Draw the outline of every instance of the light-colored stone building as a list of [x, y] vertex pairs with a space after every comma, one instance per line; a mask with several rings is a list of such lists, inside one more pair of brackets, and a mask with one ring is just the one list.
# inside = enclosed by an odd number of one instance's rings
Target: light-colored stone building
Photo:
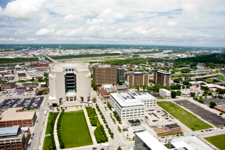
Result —
[[88, 68], [89, 63], [54, 63], [50, 65], [49, 84], [49, 105], [59, 105], [66, 101], [74, 101], [87, 102], [90, 100], [91, 90], [91, 76], [90, 72]]

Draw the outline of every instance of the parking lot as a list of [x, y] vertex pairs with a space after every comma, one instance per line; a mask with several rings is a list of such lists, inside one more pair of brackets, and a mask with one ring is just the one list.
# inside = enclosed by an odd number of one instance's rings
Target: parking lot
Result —
[[182, 106], [188, 109], [205, 120], [211, 123], [216, 126], [219, 126], [224, 125], [225, 121], [225, 119], [220, 116], [217, 115], [211, 112], [206, 110], [199, 106], [190, 102], [187, 100], [182, 100], [180, 101], [175, 101], [176, 104], [177, 102], [177, 104]]
[[44, 98], [45, 97], [34, 97], [32, 98], [20, 98], [6, 99], [1, 103], [0, 104], [0, 108], [8, 108], [17, 107], [21, 107], [28, 108], [26, 107], [38, 109], [42, 103]]
[[210, 98], [211, 99], [206, 99], [202, 100], [205, 102], [203, 103], [209, 106], [209, 104], [211, 101], [216, 102], [217, 105], [225, 105], [225, 100], [224, 99]]

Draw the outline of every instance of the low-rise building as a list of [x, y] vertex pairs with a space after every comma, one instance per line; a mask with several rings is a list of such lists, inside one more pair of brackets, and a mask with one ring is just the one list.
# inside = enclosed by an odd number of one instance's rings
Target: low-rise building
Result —
[[165, 98], [170, 98], [171, 96], [171, 91], [164, 89], [159, 89], [159, 94]]
[[4, 82], [1, 86], [1, 89], [12, 89], [16, 87], [16, 81], [10, 81], [5, 83]]
[[27, 144], [29, 140], [31, 135], [29, 129], [30, 128], [23, 130], [25, 129], [20, 128], [20, 126], [14, 126], [10, 127], [4, 127], [0, 128], [0, 149], [3, 150], [26, 150], [27, 148]]
[[1, 114], [0, 119], [0, 127], [9, 127], [17, 125], [21, 125], [19, 126], [24, 127], [28, 126], [30, 127], [34, 126], [35, 122], [37, 118], [36, 113], [37, 112], [33, 110], [25, 111], [24, 111], [22, 107], [20, 108], [16, 107], [18, 108], [9, 108]]
[[170, 124], [163, 126], [152, 126], [152, 128], [156, 131], [157, 135], [164, 135], [176, 133], [181, 132], [181, 128], [178, 124], [174, 123], [175, 124]]

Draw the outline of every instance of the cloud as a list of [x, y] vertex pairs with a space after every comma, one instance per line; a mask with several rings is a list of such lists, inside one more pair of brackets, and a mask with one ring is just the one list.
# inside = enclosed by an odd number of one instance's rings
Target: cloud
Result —
[[74, 29], [70, 31], [65, 35], [67, 36], [81, 36], [84, 31], [84, 29], [85, 28], [81, 27], [77, 29]]
[[86, 23], [91, 24], [98, 24], [105, 23], [107, 24], [112, 23], [118, 19], [123, 19], [124, 17], [124, 15], [120, 13], [116, 12], [114, 12], [110, 9], [107, 9], [105, 10], [99, 14], [96, 18], [91, 21], [89, 18], [86, 22]]
[[78, 16], [76, 16], [72, 14], [67, 14], [64, 18], [65, 21], [72, 21], [80, 18], [80, 16], [76, 15]]
[[171, 21], [169, 21], [168, 24], [170, 26], [176, 26], [177, 24], [177, 22]]
[[0, 41], [15, 41], [15, 39], [13, 38], [1, 38]]
[[37, 39], [33, 38], [27, 38], [27, 41], [35, 41]]
[[32, 19], [35, 15], [37, 13], [40, 11], [45, 1], [46, 0], [14, 0], [16, 1], [9, 2], [4, 10], [4, 15], [8, 16], [14, 19], [21, 20], [28, 20]]

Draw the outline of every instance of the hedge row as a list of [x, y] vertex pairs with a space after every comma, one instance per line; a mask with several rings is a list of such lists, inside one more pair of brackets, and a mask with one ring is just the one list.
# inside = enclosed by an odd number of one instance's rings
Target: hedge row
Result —
[[87, 112], [92, 126], [97, 126], [99, 122], [99, 120], [98, 120], [96, 112], [94, 108], [90, 107], [86, 107]]
[[115, 110], [113, 113], [118, 122], [121, 123], [121, 119]]
[[103, 126], [100, 124], [99, 123], [97, 127], [94, 132], [94, 133], [97, 143], [107, 142], [108, 140], [108, 139], [104, 130]]
[[56, 113], [50, 112], [49, 114], [46, 130], [45, 135], [46, 135], [50, 134], [50, 136], [46, 136], [44, 139], [43, 150], [54, 150], [56, 149], [55, 144], [53, 132], [54, 128], [54, 124], [57, 117], [58, 113]]
[[61, 137], [61, 135], [60, 130], [62, 117], [64, 113], [64, 109], [63, 109], [58, 119], [57, 126], [57, 133], [60, 146], [61, 149], [62, 147], [62, 150], [65, 146]]
[[107, 104], [108, 107], [111, 111], [112, 107], [108, 102]]

